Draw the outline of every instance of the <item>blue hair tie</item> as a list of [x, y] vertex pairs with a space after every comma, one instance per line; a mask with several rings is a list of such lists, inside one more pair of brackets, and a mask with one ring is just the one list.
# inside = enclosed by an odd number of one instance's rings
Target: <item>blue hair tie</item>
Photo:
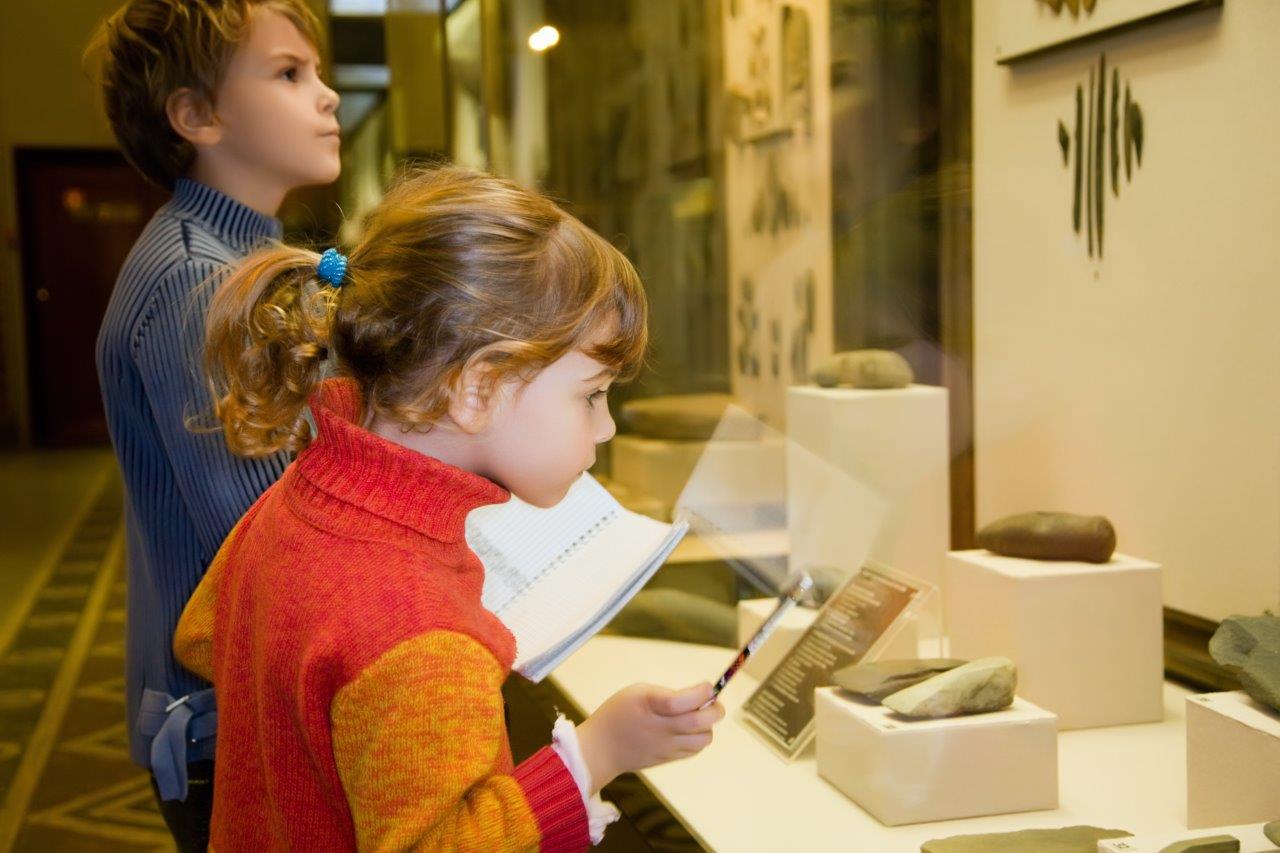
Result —
[[344, 281], [348, 265], [348, 259], [335, 248], [329, 248], [321, 256], [316, 268], [317, 273], [320, 278], [335, 288], [341, 287]]

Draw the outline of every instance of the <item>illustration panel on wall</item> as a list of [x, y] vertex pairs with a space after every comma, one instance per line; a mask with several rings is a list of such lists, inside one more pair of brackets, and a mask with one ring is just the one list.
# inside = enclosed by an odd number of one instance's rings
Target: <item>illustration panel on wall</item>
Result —
[[724, 6], [724, 80], [731, 106], [726, 127], [725, 170], [726, 264], [730, 290], [730, 317], [732, 389], [741, 402], [766, 421], [782, 427], [788, 385], [807, 382], [808, 365], [832, 351], [832, 273], [830, 149], [829, 41], [827, 3], [818, 1], [737, 0]]

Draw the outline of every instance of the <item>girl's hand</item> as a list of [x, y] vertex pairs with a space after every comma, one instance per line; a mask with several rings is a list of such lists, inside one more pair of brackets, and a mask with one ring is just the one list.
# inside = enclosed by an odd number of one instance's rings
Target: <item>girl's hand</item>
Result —
[[723, 718], [725, 711], [718, 702], [700, 709], [712, 696], [711, 684], [705, 683], [679, 691], [643, 684], [632, 685], [611, 696], [577, 728], [579, 744], [591, 775], [594, 793], [619, 775], [696, 754], [712, 742], [712, 725]]

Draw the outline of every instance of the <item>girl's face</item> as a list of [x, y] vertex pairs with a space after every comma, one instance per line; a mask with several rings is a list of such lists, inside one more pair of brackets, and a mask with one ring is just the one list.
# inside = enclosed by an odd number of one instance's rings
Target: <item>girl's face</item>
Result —
[[596, 445], [609, 440], [617, 432], [605, 398], [614, 372], [580, 350], [573, 350], [544, 369], [530, 382], [511, 381], [499, 387], [491, 421], [478, 438], [484, 469], [481, 473], [510, 490], [515, 496], [534, 506], [549, 507], [559, 502], [584, 471], [595, 465]]

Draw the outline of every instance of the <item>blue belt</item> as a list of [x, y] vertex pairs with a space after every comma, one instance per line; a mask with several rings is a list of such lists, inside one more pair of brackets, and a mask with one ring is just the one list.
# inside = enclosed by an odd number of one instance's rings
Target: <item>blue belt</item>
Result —
[[208, 688], [176, 699], [167, 693], [144, 689], [138, 717], [138, 729], [144, 735], [152, 738], [150, 750], [150, 764], [162, 800], [185, 800], [188, 792], [187, 765], [187, 744], [194, 744], [216, 736], [217, 714], [213, 688]]

